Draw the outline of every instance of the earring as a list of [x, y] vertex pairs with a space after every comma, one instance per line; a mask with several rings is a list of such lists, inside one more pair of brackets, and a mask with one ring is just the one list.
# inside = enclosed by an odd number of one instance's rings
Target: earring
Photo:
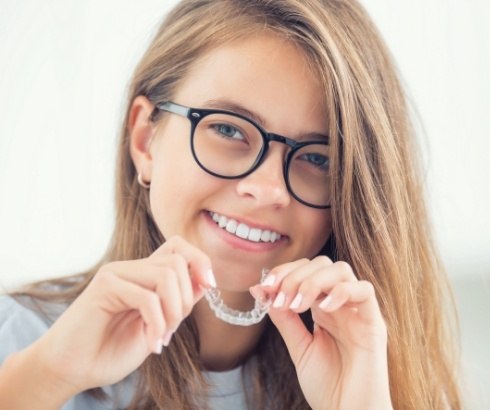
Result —
[[151, 188], [150, 187], [150, 183], [145, 182], [142, 177], [140, 173], [138, 173], [137, 180], [139, 185], [144, 188], [147, 189]]

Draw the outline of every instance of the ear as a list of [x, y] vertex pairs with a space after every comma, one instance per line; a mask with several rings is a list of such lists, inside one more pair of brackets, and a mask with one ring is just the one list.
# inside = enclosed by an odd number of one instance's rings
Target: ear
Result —
[[155, 130], [154, 123], [149, 119], [154, 109], [154, 105], [144, 96], [137, 96], [134, 100], [130, 109], [129, 117], [127, 126], [130, 140], [130, 154], [136, 169], [143, 181], [149, 183], [152, 176], [152, 158], [150, 150], [151, 142]]

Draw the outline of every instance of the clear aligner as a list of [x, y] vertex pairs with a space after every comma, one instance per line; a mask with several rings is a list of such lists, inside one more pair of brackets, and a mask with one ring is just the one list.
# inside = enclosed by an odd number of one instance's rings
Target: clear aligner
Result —
[[[218, 318], [230, 324], [242, 326], [250, 326], [259, 323], [265, 316], [268, 312], [272, 302], [271, 300], [255, 300], [255, 304], [253, 309], [249, 311], [241, 311], [233, 309], [225, 305], [219, 290], [215, 288], [211, 288], [206, 290], [204, 295], [209, 304], [210, 307]], [[269, 270], [263, 269], [260, 283], [262, 284]]]

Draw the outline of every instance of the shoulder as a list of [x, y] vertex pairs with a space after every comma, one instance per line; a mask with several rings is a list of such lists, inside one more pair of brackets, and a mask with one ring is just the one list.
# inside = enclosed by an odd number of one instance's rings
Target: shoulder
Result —
[[4, 361], [7, 356], [16, 351], [21, 350], [31, 344], [41, 336], [48, 329], [53, 318], [43, 312], [43, 309], [33, 301], [26, 298], [19, 298], [6, 295], [0, 295], [0, 364]]

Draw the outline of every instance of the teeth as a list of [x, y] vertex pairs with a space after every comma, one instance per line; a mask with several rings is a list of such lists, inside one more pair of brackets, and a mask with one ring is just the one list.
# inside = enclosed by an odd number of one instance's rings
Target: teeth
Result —
[[236, 235], [237, 236], [243, 239], [247, 239], [249, 234], [250, 229], [246, 224], [240, 223], [237, 228], [235, 233]]
[[226, 217], [224, 216], [219, 216], [219, 219], [218, 224], [221, 228], [225, 228], [227, 224], [228, 221]]
[[220, 228], [224, 228], [228, 232], [237, 236], [243, 239], [247, 239], [254, 242], [269, 242], [273, 243], [280, 239], [281, 235], [275, 232], [271, 232], [270, 230], [263, 230], [256, 228], [251, 228], [247, 225], [243, 223], [239, 223], [233, 219], [229, 219], [226, 217], [213, 212], [209, 212], [214, 222], [216, 222]]
[[236, 221], [232, 219], [229, 219], [227, 223], [225, 229], [230, 233], [235, 234], [236, 230], [238, 225]]
[[271, 232], [268, 230], [263, 230], [261, 234], [261, 240], [264, 242], [269, 242], [271, 237]]
[[259, 242], [261, 238], [261, 234], [262, 232], [261, 230], [256, 228], [252, 228], [249, 233], [248, 236], [248, 238], [250, 241]]

